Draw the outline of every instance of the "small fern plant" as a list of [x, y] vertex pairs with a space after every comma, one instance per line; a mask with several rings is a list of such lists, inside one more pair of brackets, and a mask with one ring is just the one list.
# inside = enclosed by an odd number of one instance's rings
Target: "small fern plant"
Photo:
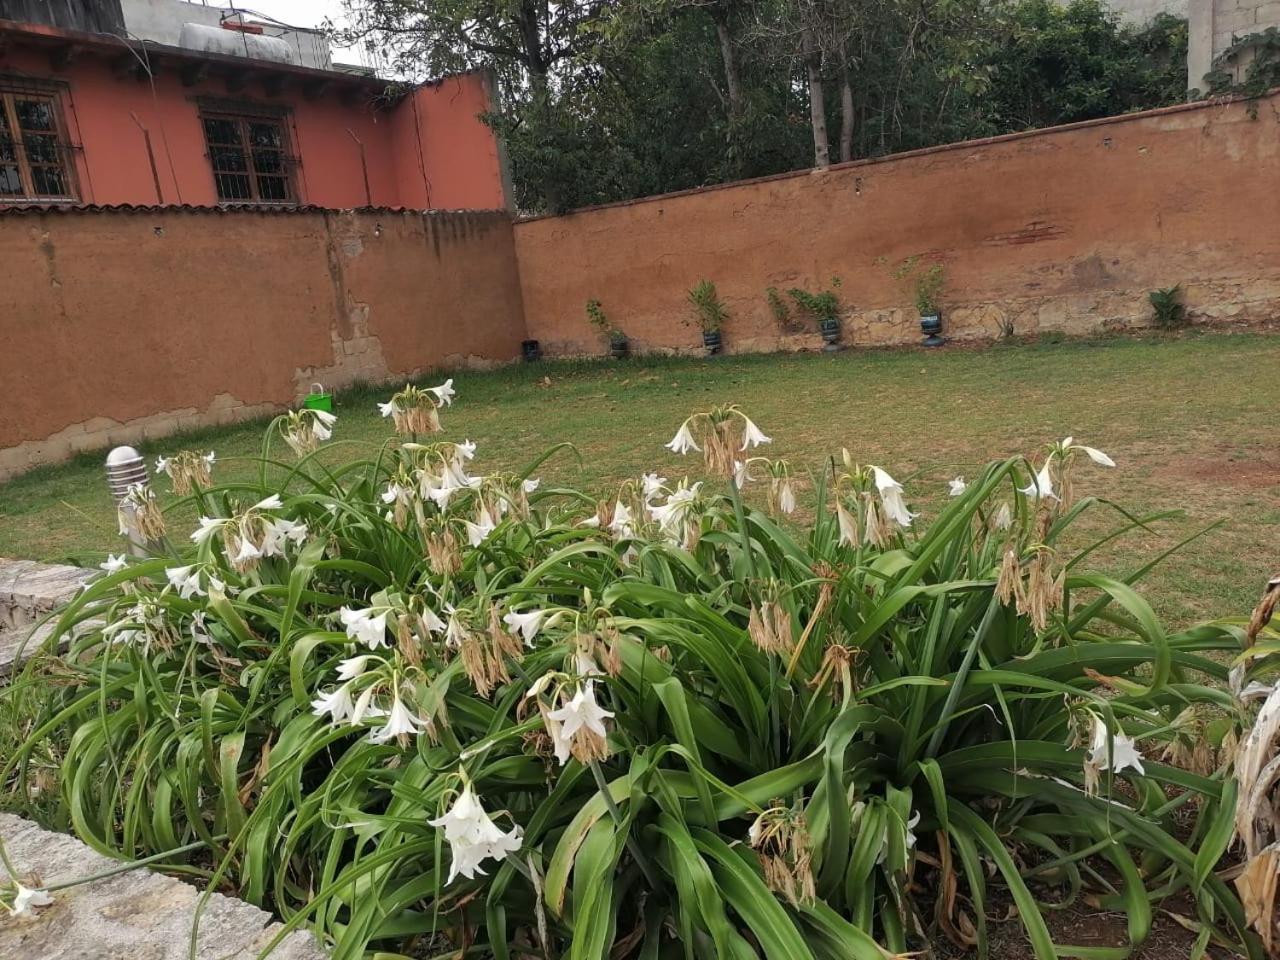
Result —
[[1181, 289], [1179, 284], [1170, 287], [1153, 290], [1149, 293], [1148, 298], [1154, 312], [1156, 326], [1162, 329], [1176, 329], [1185, 325], [1186, 319], [1186, 308], [1181, 299]]

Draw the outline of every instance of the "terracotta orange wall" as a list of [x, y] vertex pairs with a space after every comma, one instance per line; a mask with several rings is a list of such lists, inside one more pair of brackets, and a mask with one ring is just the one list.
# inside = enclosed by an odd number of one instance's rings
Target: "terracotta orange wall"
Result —
[[766, 302], [767, 287], [820, 289], [840, 276], [846, 341], [857, 344], [918, 343], [920, 326], [909, 295], [890, 274], [910, 255], [945, 264], [948, 282], [943, 300], [946, 334], [956, 338], [997, 336], [1007, 325], [1019, 333], [1053, 330], [1087, 333], [1150, 323], [1149, 290], [1181, 283], [1194, 320], [1261, 319], [1280, 315], [1280, 139], [1275, 121], [1280, 95], [1259, 102], [1256, 121], [1244, 103], [1198, 105], [974, 143], [625, 204], [517, 223], [516, 237], [528, 331], [551, 354], [602, 353], [603, 340], [586, 322], [584, 303], [594, 297], [641, 350], [694, 350], [701, 344], [686, 301], [686, 292], [703, 277], [715, 281], [731, 315], [724, 334], [728, 350], [814, 348], [818, 340], [811, 323], [781, 331]]
[[[64, 111], [73, 141], [84, 146], [78, 166], [82, 201], [100, 204], [217, 204], [215, 188], [194, 96], [205, 96], [286, 106], [292, 110], [289, 130], [294, 154], [302, 160], [294, 176], [302, 203], [328, 207], [385, 206], [498, 209], [506, 206], [496, 137], [476, 116], [488, 108], [484, 74], [467, 74], [418, 91], [389, 110], [377, 110], [367, 102], [344, 105], [336, 92], [308, 101], [294, 84], [275, 96], [267, 96], [253, 79], [241, 93], [229, 94], [222, 80], [208, 80], [187, 88], [173, 69], [160, 68], [154, 83], [114, 76], [106, 61], [87, 54], [73, 61], [65, 71], [53, 73], [45, 56], [16, 48], [0, 51], [0, 72], [65, 81]], [[432, 182], [432, 204], [426, 204], [404, 172], [419, 169], [416, 139], [403, 136], [403, 128], [414, 120], [414, 102], [423, 121], [426, 166]], [[162, 192], [158, 200], [143, 135], [131, 113], [150, 131]], [[359, 147], [353, 136], [364, 144], [370, 190], [367, 197]], [[440, 95], [447, 85], [455, 92], [451, 98]]]
[[397, 105], [392, 121], [400, 204], [418, 209], [503, 209], [511, 206], [506, 182], [505, 160], [493, 131], [481, 118], [492, 109], [492, 76], [485, 71], [476, 71], [445, 78], [418, 88]]
[[516, 358], [524, 331], [510, 219], [502, 213], [126, 211], [63, 211], [0, 215], [0, 263], [22, 283], [0, 283], [0, 380], [7, 394], [0, 422], [0, 476], [91, 449], [269, 412], [296, 402], [314, 380], [332, 388], [358, 381], [398, 379], [431, 369], [500, 363]]

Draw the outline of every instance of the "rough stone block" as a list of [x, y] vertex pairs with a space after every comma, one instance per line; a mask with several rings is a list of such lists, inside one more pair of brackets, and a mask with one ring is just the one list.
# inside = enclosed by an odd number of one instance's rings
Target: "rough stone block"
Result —
[[[189, 884], [142, 869], [54, 892], [52, 905], [0, 922], [0, 956], [53, 960], [186, 960], [201, 893]], [[57, 884], [92, 875], [119, 866], [119, 862], [106, 858], [72, 837], [43, 830], [27, 820], [0, 813], [0, 831], [21, 878], [32, 880], [28, 873], [38, 873], [42, 884]], [[281, 929], [267, 913], [247, 903], [213, 893], [199, 918], [195, 954], [196, 960], [252, 960]], [[291, 933], [270, 955], [273, 960], [324, 960], [324, 955], [308, 932]]]

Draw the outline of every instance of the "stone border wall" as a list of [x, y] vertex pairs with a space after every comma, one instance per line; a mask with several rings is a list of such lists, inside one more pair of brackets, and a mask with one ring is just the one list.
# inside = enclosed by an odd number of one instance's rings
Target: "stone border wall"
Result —
[[[17, 917], [0, 917], [0, 956], [36, 960], [186, 960], [200, 891], [188, 884], [143, 868], [52, 893], [53, 904]], [[120, 866], [122, 862], [110, 859], [70, 836], [50, 832], [16, 816], [0, 813], [0, 835], [24, 882], [50, 885], [82, 879]], [[214, 893], [200, 916], [196, 960], [254, 960], [281, 928], [268, 913], [241, 901]], [[311, 933], [297, 930], [270, 953], [271, 960], [325, 960]], [[0, 865], [0, 879], [7, 879], [7, 871]]]

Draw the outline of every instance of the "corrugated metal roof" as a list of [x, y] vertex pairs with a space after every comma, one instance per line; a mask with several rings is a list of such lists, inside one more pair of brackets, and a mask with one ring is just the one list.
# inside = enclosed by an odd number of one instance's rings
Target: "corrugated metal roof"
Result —
[[199, 214], [213, 214], [258, 213], [281, 214], [349, 213], [390, 215], [397, 214], [436, 214], [509, 215], [507, 211], [494, 209], [426, 209], [406, 207], [388, 207], [368, 206], [348, 208], [337, 208], [306, 204], [295, 205], [281, 204], [229, 204], [212, 206], [185, 204], [87, 204], [65, 203], [0, 203], [0, 217], [47, 214], [88, 214], [115, 213], [148, 214], [181, 212]]

